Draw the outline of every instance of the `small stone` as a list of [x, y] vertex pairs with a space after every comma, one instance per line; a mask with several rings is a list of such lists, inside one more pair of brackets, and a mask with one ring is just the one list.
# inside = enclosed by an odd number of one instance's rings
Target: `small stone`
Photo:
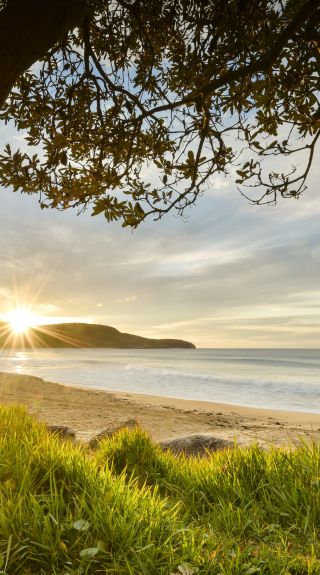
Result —
[[63, 439], [70, 439], [74, 441], [76, 437], [76, 435], [74, 431], [70, 428], [66, 426], [48, 425], [47, 427], [48, 431], [54, 435], [61, 437]]
[[111, 437], [120, 431], [124, 429], [133, 429], [139, 427], [139, 423], [137, 419], [133, 418], [119, 423], [119, 424], [113, 426], [102, 431], [91, 439], [88, 444], [91, 449], [97, 449], [100, 443], [103, 439]]

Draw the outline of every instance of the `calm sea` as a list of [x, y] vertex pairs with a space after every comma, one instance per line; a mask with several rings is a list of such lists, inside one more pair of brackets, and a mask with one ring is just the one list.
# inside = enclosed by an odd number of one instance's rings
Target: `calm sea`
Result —
[[249, 406], [316, 413], [320, 413], [320, 350], [296, 349], [292, 350], [252, 349], [169, 349], [162, 350], [78, 349], [45, 349], [29, 351], [0, 352], [0, 371], [12, 372], [37, 376], [47, 380], [89, 388], [104, 389], [201, 400]]

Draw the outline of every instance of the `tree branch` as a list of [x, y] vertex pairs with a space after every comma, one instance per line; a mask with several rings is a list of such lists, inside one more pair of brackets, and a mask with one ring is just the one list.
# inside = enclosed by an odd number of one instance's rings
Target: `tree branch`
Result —
[[275, 60], [277, 59], [285, 45], [314, 13], [314, 12], [320, 8], [320, 0], [310, 0], [303, 4], [287, 27], [284, 29], [269, 51], [261, 58], [235, 70], [231, 70], [223, 75], [208, 82], [200, 91], [205, 95], [209, 95], [215, 90], [225, 85], [249, 75], [260, 72], [264, 72], [270, 68]]

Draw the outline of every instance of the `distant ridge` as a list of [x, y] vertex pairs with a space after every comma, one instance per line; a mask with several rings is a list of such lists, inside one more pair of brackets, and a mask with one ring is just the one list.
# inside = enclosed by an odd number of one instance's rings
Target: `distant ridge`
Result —
[[28, 348], [101, 348], [134, 348], [138, 349], [159, 348], [196, 348], [193, 343], [177, 339], [152, 339], [121, 332], [115, 328], [106, 325], [79, 323], [63, 323], [59, 324], [45, 325], [29, 328], [26, 334], [15, 335], [10, 331], [10, 327], [5, 322], [0, 322], [0, 347], [5, 349], [9, 348], [13, 349]]

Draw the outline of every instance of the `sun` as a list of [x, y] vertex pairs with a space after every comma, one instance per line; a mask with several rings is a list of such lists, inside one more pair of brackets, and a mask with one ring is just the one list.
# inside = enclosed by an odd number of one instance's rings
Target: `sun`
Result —
[[17, 308], [5, 314], [5, 319], [10, 326], [11, 330], [16, 334], [22, 334], [26, 332], [30, 327], [36, 325], [36, 317], [29, 309], [25, 308]]

